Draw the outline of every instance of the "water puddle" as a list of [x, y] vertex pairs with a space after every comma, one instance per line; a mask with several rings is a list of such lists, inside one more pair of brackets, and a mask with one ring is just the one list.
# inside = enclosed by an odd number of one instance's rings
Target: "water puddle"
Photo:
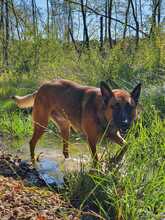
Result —
[[[35, 163], [35, 167], [40, 177], [47, 185], [52, 186], [62, 186], [64, 182], [64, 177], [67, 172], [78, 171], [87, 166], [90, 160], [90, 154], [87, 143], [79, 141], [81, 140], [79, 139], [73, 141], [75, 142], [71, 142], [69, 148], [70, 158], [65, 160], [62, 151], [62, 143], [57, 138], [50, 134], [46, 134], [37, 145], [35, 151], [36, 155], [39, 155], [42, 151], [42, 155], [39, 160], [39, 161]], [[25, 163], [30, 161], [29, 147], [29, 143], [30, 138], [21, 139], [3, 138], [2, 142], [5, 146], [5, 148], [12, 156], [16, 155], [22, 159]]]
[[36, 163], [36, 169], [38, 172], [40, 176], [48, 186], [59, 186], [59, 187], [63, 185], [64, 183], [64, 175], [62, 171], [60, 169], [58, 165], [55, 161], [46, 159], [44, 159], [39, 162]]

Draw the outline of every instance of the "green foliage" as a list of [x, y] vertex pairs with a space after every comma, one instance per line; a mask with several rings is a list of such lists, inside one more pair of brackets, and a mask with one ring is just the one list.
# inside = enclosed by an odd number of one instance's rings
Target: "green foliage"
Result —
[[127, 139], [128, 145], [129, 145], [123, 165], [120, 171], [114, 172], [107, 171], [106, 173], [99, 171], [93, 173], [80, 173], [69, 177], [69, 185], [68, 189], [70, 198], [73, 204], [86, 211], [91, 209], [98, 212], [103, 217], [108, 220], [113, 219], [132, 219], [137, 220], [141, 219], [145, 220], [152, 219], [161, 219], [161, 214], [162, 216], [164, 211], [165, 191], [165, 182], [164, 173], [165, 165], [164, 161], [165, 153], [165, 132], [164, 121], [161, 121], [158, 114], [154, 108], [152, 108], [148, 105], [142, 115], [140, 120], [132, 129], [129, 133]]
[[17, 111], [13, 112], [11, 111], [4, 112], [6, 111], [1, 111], [0, 114], [0, 130], [9, 135], [21, 137], [30, 135], [32, 132], [32, 122], [31, 117], [26, 115], [27, 114], [20, 112], [22, 111]]
[[[25, 41], [19, 42], [15, 41], [10, 47], [10, 57], [8, 70], [0, 76], [0, 95], [1, 99], [0, 106], [0, 131], [20, 137], [31, 134], [32, 130], [31, 116], [25, 110], [19, 110], [8, 96], [15, 95], [23, 95], [33, 92], [43, 81], [55, 78], [63, 78], [73, 80], [86, 85], [90, 85], [99, 86], [100, 80], [107, 80], [112, 88], [120, 87], [131, 90], [137, 82], [141, 81], [143, 85], [141, 101], [142, 107], [142, 111], [140, 119], [130, 131], [128, 135], [127, 140], [129, 147], [122, 168], [119, 172], [111, 172], [107, 169], [105, 173], [100, 170], [96, 172], [82, 172], [73, 174], [69, 174], [68, 183], [63, 193], [75, 206], [85, 210], [93, 209], [106, 219], [114, 219], [114, 216], [119, 219], [143, 220], [154, 219], [161, 219], [160, 215], [163, 213], [165, 189], [164, 171], [165, 167], [164, 159], [165, 157], [165, 130], [164, 121], [165, 107], [164, 90], [160, 89], [164, 80], [165, 64], [164, 60], [165, 54], [164, 47], [165, 39], [163, 34], [153, 39], [141, 39], [138, 48], [136, 48], [133, 40], [127, 39], [123, 42], [119, 42], [110, 50], [106, 48], [101, 54], [96, 42], [89, 51], [83, 51], [79, 57], [72, 44], [71, 46], [54, 40], [39, 39], [35, 42]], [[106, 154], [105, 167], [109, 167], [109, 159], [116, 150], [117, 146], [114, 147], [110, 146]], [[36, 60], [34, 60], [36, 50], [38, 55]], [[49, 128], [54, 130], [54, 125], [51, 124]]]
[[145, 84], [159, 82], [164, 72], [164, 60], [165, 54], [163, 46], [165, 42], [164, 33], [152, 39], [140, 39], [138, 48], [136, 48], [134, 40], [128, 39], [124, 41], [120, 41], [110, 50], [106, 48], [100, 53], [98, 41], [93, 45], [89, 51], [81, 48], [81, 47], [78, 43], [77, 45], [81, 51], [79, 55], [72, 44], [65, 44], [56, 40], [49, 40], [38, 37], [36, 41], [15, 41], [10, 46], [9, 66], [8, 70], [10, 72], [6, 75], [12, 75], [12, 82], [15, 77], [18, 81], [32, 79], [36, 82], [40, 82], [54, 78], [65, 78], [74, 80], [86, 84], [98, 85], [100, 80], [113, 80], [121, 86], [131, 87], [137, 81], [143, 81]]

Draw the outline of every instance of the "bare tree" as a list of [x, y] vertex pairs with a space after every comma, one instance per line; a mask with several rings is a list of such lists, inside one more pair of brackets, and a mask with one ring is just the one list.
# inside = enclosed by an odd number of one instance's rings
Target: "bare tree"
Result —
[[128, 21], [128, 17], [130, 6], [131, 0], [128, 0], [128, 3], [125, 14], [125, 21], [123, 35], [123, 39], [127, 38], [126, 37], [127, 27]]
[[36, 5], [35, 0], [31, 0], [32, 10], [32, 14], [33, 28], [33, 32], [35, 39], [36, 37], [36, 32], [37, 34], [36, 29]]
[[107, 29], [108, 25], [108, 0], [105, 0], [105, 35], [104, 40], [106, 41], [108, 37], [108, 34], [107, 36], [108, 30], [107, 32], [108, 28]]
[[20, 41], [21, 39], [19, 28], [19, 20], [14, 6], [13, 1], [14, 0], [11, 0], [11, 7], [15, 18], [16, 24], [16, 26], [17, 34]]
[[101, 15], [100, 20], [100, 51], [102, 51], [103, 45], [103, 18]]
[[2, 52], [3, 64], [4, 62], [4, 47], [5, 39], [4, 24], [4, 0], [2, 0], [1, 3], [0, 8], [1, 6], [1, 10], [0, 23], [0, 34], [2, 45]]
[[47, 35], [49, 40], [49, 31], [50, 33], [49, 27], [50, 29], [49, 24], [50, 19], [49, 6], [49, 0], [47, 0]]
[[138, 19], [136, 14], [134, 5], [133, 0], [131, 0], [131, 4], [133, 15], [134, 20], [136, 25], [136, 47], [138, 45], [139, 39], [139, 24]]
[[[152, 5], [152, 14], [151, 25], [150, 34], [151, 36], [154, 32], [156, 27], [156, 20], [157, 12], [159, 8], [160, 2], [160, 0], [153, 0]], [[159, 16], [160, 18], [160, 15]]]
[[[70, 3], [68, 3], [68, 32], [69, 30], [68, 42], [70, 42], [70, 40], [73, 40], [74, 36], [74, 30], [73, 23], [72, 8]], [[69, 38], [70, 35], [71, 39]]]
[[[84, 40], [87, 47], [88, 49], [89, 47], [89, 38], [87, 25], [86, 16], [86, 7], [84, 7], [84, 0], [81, 0], [81, 9], [83, 21], [84, 35], [85, 40], [84, 38]], [[86, 6], [87, 4], [87, 0], [86, 1]]]
[[[142, 0], [139, 0], [139, 8], [140, 18], [140, 22], [141, 30], [143, 31], [143, 20], [142, 7]], [[142, 37], [143, 35], [143, 34], [142, 32]]]
[[157, 17], [159, 18], [157, 18], [158, 22], [158, 26], [160, 24], [161, 16], [161, 12], [162, 0], [159, 0], [158, 9], [157, 15], [158, 13]]
[[111, 30], [112, 18], [111, 20], [112, 14], [112, 5], [113, 7], [112, 3], [113, 5], [113, 0], [110, 0], [108, 6], [108, 30], [109, 44], [109, 45], [111, 49], [113, 45], [112, 44], [112, 35]]
[[5, 34], [4, 49], [4, 63], [7, 67], [8, 65], [8, 54], [9, 38], [9, 13], [8, 0], [6, 0], [4, 1], [5, 5]]
[[[117, 22], [115, 21], [114, 33], [115, 35], [115, 43], [117, 40]], [[115, 0], [114, 4], [115, 8], [114, 6], [115, 10], [115, 15], [117, 20], [117, 2]]]

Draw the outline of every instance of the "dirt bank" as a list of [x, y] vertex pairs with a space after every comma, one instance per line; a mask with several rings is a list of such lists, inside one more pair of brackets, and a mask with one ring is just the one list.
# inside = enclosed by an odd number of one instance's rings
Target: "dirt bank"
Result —
[[80, 212], [72, 208], [68, 203], [64, 202], [60, 195], [54, 191], [50, 191], [43, 180], [40, 177], [36, 169], [32, 165], [25, 162], [16, 156], [13, 156], [7, 153], [0, 151], [0, 219], [3, 220], [40, 220], [62, 220], [66, 219], [75, 220], [79, 220]]

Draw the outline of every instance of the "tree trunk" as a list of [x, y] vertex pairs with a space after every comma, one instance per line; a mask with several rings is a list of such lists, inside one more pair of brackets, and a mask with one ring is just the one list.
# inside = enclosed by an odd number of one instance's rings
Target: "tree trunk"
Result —
[[158, 17], [157, 15], [158, 19], [158, 27], [160, 25], [161, 15], [161, 6], [162, 0], [159, 1], [158, 10]]
[[39, 48], [37, 42], [37, 31], [38, 33], [37, 28], [37, 17], [36, 8], [36, 4], [35, 0], [33, 0], [31, 1], [32, 7], [32, 15], [33, 27], [34, 43], [34, 71], [38, 70], [37, 69], [37, 68], [39, 61]]
[[5, 37], [4, 22], [4, 16], [5, 18], [4, 13], [4, 0], [2, 0], [1, 3], [1, 9], [0, 24], [0, 34], [2, 35], [0, 35], [2, 43], [2, 56], [3, 64], [5, 64], [4, 59], [4, 51], [5, 47], [4, 49], [5, 41]]
[[[87, 25], [86, 18], [86, 11], [84, 7], [84, 2], [85, 1], [81, 0], [81, 10], [83, 19], [84, 33], [84, 37], [85, 39], [84, 40], [87, 47], [89, 50], [89, 38]], [[87, 2], [86, 3], [87, 5]]]
[[108, 0], [105, 0], [105, 33], [104, 40], [107, 41], [108, 37], [108, 31], [106, 30], [108, 30], [107, 26], [108, 22], [107, 23], [108, 19], [107, 20], [108, 16]]
[[47, 0], [47, 36], [49, 40], [49, 31], [50, 33], [49, 26], [50, 15], [49, 10], [49, 0]]
[[31, 5], [32, 3], [32, 14], [33, 26], [33, 30], [34, 38], [36, 38], [36, 13], [35, 0], [32, 0]]
[[133, 0], [131, 0], [131, 5], [133, 13], [133, 17], [136, 25], [136, 46], [138, 46], [139, 38], [139, 23], [135, 12], [135, 8], [133, 2]]
[[4, 0], [1, 0], [1, 6], [0, 4], [1, 9], [0, 10], [1, 10], [0, 23], [0, 31], [4, 30]]
[[100, 20], [100, 51], [102, 51], [103, 47], [103, 18], [101, 15]]
[[5, 35], [4, 50], [4, 62], [7, 67], [8, 65], [8, 54], [9, 38], [9, 11], [8, 4], [8, 0], [5, 0]]
[[[114, 32], [115, 30], [115, 45], [117, 41], [117, 22], [115, 20], [115, 25], [114, 30], [115, 28]], [[117, 20], [117, 9], [116, 0], [115, 2], [115, 16]]]
[[19, 30], [19, 23], [17, 15], [14, 7], [13, 0], [11, 0], [11, 5], [13, 13], [15, 18], [16, 24], [17, 34], [20, 41], [21, 39], [21, 38]]
[[152, 18], [151, 25], [150, 34], [151, 36], [154, 32], [156, 27], [156, 17], [158, 8], [160, 4], [160, 0], [154, 0], [153, 3]]
[[111, 21], [112, 13], [112, 4], [113, 0], [110, 0], [108, 8], [108, 17], [109, 15], [108, 22], [108, 29], [109, 41], [109, 45], [111, 49], [113, 45], [112, 44], [112, 40], [111, 27], [112, 19]]
[[[139, 0], [139, 4], [140, 16], [140, 20], [141, 30], [143, 31], [143, 21], [142, 8], [142, 2], [141, 1], [143, 0]], [[143, 37], [143, 32], [142, 34]]]
[[128, 16], [130, 7], [131, 0], [128, 0], [128, 3], [125, 15], [125, 22], [123, 34], [123, 39], [127, 38], [126, 37], [127, 27], [128, 20]]
[[74, 35], [73, 32], [73, 23], [72, 10], [71, 5], [72, 4], [68, 3], [68, 31], [70, 35], [68, 37], [68, 42], [72, 41], [72, 36]]

